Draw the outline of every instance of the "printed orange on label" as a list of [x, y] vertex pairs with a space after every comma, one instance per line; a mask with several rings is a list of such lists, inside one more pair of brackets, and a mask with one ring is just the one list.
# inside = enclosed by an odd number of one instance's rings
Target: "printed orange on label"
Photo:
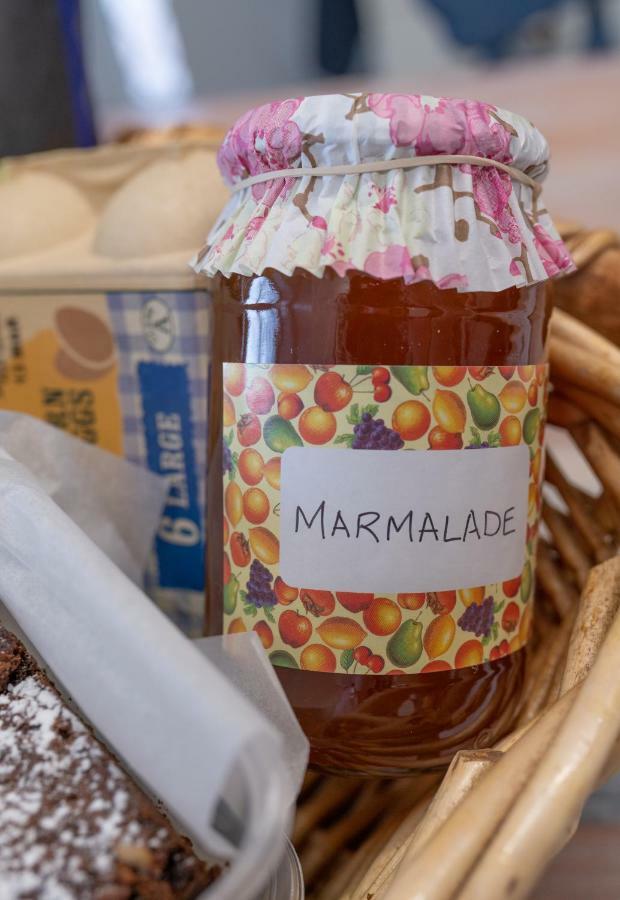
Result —
[[238, 460], [238, 467], [239, 473], [242, 479], [246, 484], [253, 485], [259, 484], [263, 477], [263, 468], [264, 464], [262, 455], [255, 449], [251, 448], [247, 448], [241, 451]]
[[269, 514], [270, 510], [270, 505], [266, 493], [259, 488], [253, 487], [246, 491], [243, 495], [243, 513], [248, 522], [255, 524], [259, 524], [265, 521]]
[[322, 644], [310, 644], [303, 649], [300, 659], [302, 669], [312, 671], [335, 672], [337, 663], [336, 658], [332, 650]]
[[484, 656], [484, 651], [482, 643], [479, 640], [473, 639], [467, 641], [460, 646], [456, 654], [455, 660], [455, 664], [457, 668], [473, 666], [481, 664]]
[[299, 421], [299, 432], [304, 441], [310, 444], [317, 445], [325, 444], [333, 438], [336, 432], [337, 426], [336, 418], [331, 411], [327, 411], [318, 406], [313, 406], [303, 412]]
[[427, 431], [430, 425], [431, 417], [428, 409], [422, 402], [415, 400], [408, 400], [398, 406], [394, 412], [392, 418], [392, 428], [399, 433], [403, 440], [410, 441], [416, 440], [422, 437]]
[[388, 598], [384, 597], [376, 597], [371, 603], [368, 608], [364, 611], [363, 616], [364, 623], [369, 632], [376, 635], [388, 635], [393, 633], [399, 626], [402, 618], [402, 614], [398, 605]]

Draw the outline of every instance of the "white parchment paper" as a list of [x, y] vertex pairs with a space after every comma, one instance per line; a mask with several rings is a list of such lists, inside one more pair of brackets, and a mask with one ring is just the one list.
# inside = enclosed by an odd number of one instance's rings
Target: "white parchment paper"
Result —
[[55, 427], [27, 415], [0, 410], [0, 446], [26, 467], [48, 494], [65, 512], [133, 582], [142, 585], [147, 560], [168, 490], [166, 479], [147, 470], [127, 462], [122, 458], [78, 439]]
[[[275, 864], [279, 850], [275, 836], [284, 830], [301, 774], [291, 775], [284, 761], [284, 737], [211, 661], [161, 614], [154, 605], [50, 497], [25, 466], [0, 449], [0, 598], [58, 681], [100, 733], [205, 851], [218, 855], [234, 855], [234, 849], [213, 825], [231, 783], [245, 777], [250, 787], [244, 810], [246, 830], [254, 837], [254, 851], [268, 862], [271, 842]], [[282, 694], [275, 694], [269, 678], [262, 678], [266, 694], [256, 694], [251, 662], [246, 662], [237, 683], [249, 678], [254, 684], [254, 700], [266, 709], [282, 703]], [[66, 486], [59, 477], [56, 496], [67, 497]], [[82, 508], [78, 514], [88, 529], [92, 524]], [[80, 505], [79, 496], [66, 499], [73, 508]], [[133, 509], [133, 527], [140, 527], [138, 513]], [[43, 480], [49, 490], [49, 472], [43, 471]], [[301, 759], [307, 750], [302, 738]]]

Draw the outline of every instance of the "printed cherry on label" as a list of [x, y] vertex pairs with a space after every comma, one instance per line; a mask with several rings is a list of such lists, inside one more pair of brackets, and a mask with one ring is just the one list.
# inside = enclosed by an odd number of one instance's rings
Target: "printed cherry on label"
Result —
[[389, 384], [390, 379], [390, 373], [388, 369], [384, 367], [377, 367], [372, 370], [371, 376], [371, 380], [374, 387], [381, 385]]
[[386, 402], [389, 400], [392, 394], [391, 388], [386, 384], [380, 384], [375, 387], [373, 397], [374, 400], [379, 403]]
[[372, 655], [372, 652], [367, 646], [363, 645], [358, 647], [354, 651], [354, 660], [361, 665], [366, 666], [368, 662]]

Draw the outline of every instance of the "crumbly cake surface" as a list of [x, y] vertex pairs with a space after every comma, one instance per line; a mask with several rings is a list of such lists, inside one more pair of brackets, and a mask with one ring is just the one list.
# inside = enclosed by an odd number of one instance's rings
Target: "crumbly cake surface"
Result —
[[110, 754], [66, 704], [17, 639], [0, 626], [0, 900], [134, 900], [166, 900], [195, 898], [216, 874], [194, 855], [189, 842], [175, 832], [170, 823], [121, 769]]

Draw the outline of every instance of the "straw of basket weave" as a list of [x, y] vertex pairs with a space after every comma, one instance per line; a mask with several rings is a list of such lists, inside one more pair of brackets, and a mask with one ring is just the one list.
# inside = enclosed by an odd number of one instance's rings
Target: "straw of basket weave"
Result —
[[409, 855], [432, 838], [441, 825], [494, 762], [501, 757], [501, 752], [492, 750], [459, 751], [453, 759], [434, 797], [425, 810], [421, 810], [417, 826], [406, 833], [406, 838], [400, 840], [397, 851], [392, 854], [388, 865], [370, 867], [374, 876], [372, 880], [366, 877], [358, 884], [355, 890], [350, 896], [350, 900], [368, 900], [368, 896], [378, 900], [384, 896], [405, 854]]
[[[613, 555], [613, 550], [604, 531], [592, 515], [591, 505], [582, 493], [573, 486], [565, 476], [551, 452], [547, 452], [545, 474], [547, 481], [555, 487], [566, 504], [572, 522], [588, 547], [599, 563]], [[540, 566], [540, 557], [537, 564]], [[540, 578], [540, 567], [538, 573]]]
[[593, 392], [614, 403], [620, 403], [620, 368], [615, 363], [595, 354], [588, 349], [581, 346], [577, 346], [565, 338], [553, 336], [553, 331], [549, 344], [549, 353], [552, 366], [558, 376], [580, 387]]
[[614, 231], [610, 229], [601, 229], [596, 231], [580, 235], [579, 239], [572, 242], [571, 253], [574, 263], [578, 269], [583, 268], [590, 262], [607, 250], [617, 248], [620, 243], [618, 234]]
[[478, 783], [475, 790], [469, 792], [438, 831], [432, 840], [426, 843], [419, 851], [404, 859], [392, 884], [386, 894], [385, 900], [447, 900], [455, 894], [485, 846], [491, 839], [523, 790], [571, 704], [573, 697], [571, 693], [566, 695], [545, 714], [530, 726], [516, 744], [496, 762]]
[[575, 607], [567, 613], [557, 629], [549, 629], [535, 656], [529, 659], [526, 685], [523, 693], [524, 701], [517, 721], [517, 725], [524, 725], [535, 719], [550, 701], [558, 697], [553, 695], [553, 690], [556, 685], [556, 670], [561, 666], [566, 654], [572, 632], [575, 613]]
[[620, 235], [606, 229], [587, 231], [573, 223], [560, 224], [560, 231], [564, 236], [578, 269], [576, 273], [555, 283], [554, 297], [556, 305], [560, 307], [614, 341], [620, 344], [620, 307], [617, 300], [620, 289]]
[[615, 405], [600, 397], [559, 380], [554, 386], [558, 393], [551, 398], [564, 405], [564, 409], [570, 409], [570, 419], [563, 427], [569, 428], [587, 421], [591, 417], [617, 438], [620, 439], [620, 417], [619, 412]]
[[[479, 900], [481, 896], [520, 898], [525, 897], [537, 881], [550, 857], [559, 851], [572, 834], [586, 798], [596, 785], [600, 774], [620, 734], [620, 681], [617, 676], [620, 653], [620, 616], [617, 612], [603, 644], [587, 676], [581, 684], [573, 704], [550, 747], [485, 853], [485, 859], [480, 863], [459, 895], [462, 900]], [[620, 595], [620, 566], [613, 560], [600, 565], [606, 572], [592, 573], [595, 581], [590, 590], [600, 599], [603, 588], [598, 579], [611, 586], [613, 599]], [[517, 743], [511, 752], [519, 751]]]
[[578, 407], [563, 395], [554, 390], [549, 398], [547, 411], [549, 423], [564, 428], [569, 428], [575, 425], [580, 424], [588, 420], [588, 416], [586, 412]]
[[[598, 651], [601, 646], [620, 607], [620, 557], [615, 557], [605, 566], [598, 566], [592, 569], [583, 593], [569, 643], [562, 680], [561, 691], [563, 693], [583, 681], [594, 662]], [[602, 605], [600, 601], [601, 596], [607, 597], [607, 602]]]
[[503, 752], [496, 750], [475, 750], [471, 751], [460, 751], [454, 758], [422, 822], [415, 832], [407, 851], [411, 853], [418, 851], [424, 844], [428, 843], [466, 795], [489, 769], [494, 764], [501, 758]]
[[563, 618], [577, 602], [578, 596], [576, 591], [566, 580], [553, 556], [551, 546], [541, 538], [538, 545], [537, 562], [537, 578], [540, 585], [550, 598], [559, 617]]
[[600, 357], [613, 365], [620, 366], [620, 349], [604, 337], [565, 312], [555, 308], [551, 322], [551, 333], [553, 338], [560, 339]]
[[587, 579], [590, 567], [590, 561], [586, 552], [578, 538], [568, 517], [546, 503], [543, 503], [542, 518], [551, 533], [560, 556], [573, 572], [580, 588], [584, 586]]
[[616, 504], [620, 506], [620, 458], [598, 425], [592, 422], [571, 428], [571, 432], [604, 487]]
[[[357, 876], [352, 882], [353, 886], [346, 894], [346, 900], [367, 900], [369, 896], [379, 897], [401, 860], [419, 824], [425, 816], [433, 797], [433, 793], [441, 780], [441, 776], [434, 774], [429, 777], [428, 788], [419, 798], [410, 811], [402, 810], [387, 818], [385, 836], [380, 849], [369, 868], [364, 871], [364, 866], [368, 863], [367, 849], [374, 841], [374, 834], [360, 847], [354, 857], [358, 865]], [[358, 874], [363, 871], [361, 880]], [[342, 896], [338, 900], [345, 900]]]
[[[601, 628], [583, 644], [583, 628], [574, 628], [574, 654], [580, 660], [579, 671], [587, 674], [588, 661], [597, 658], [582, 686], [574, 685], [511, 742], [503, 742], [507, 748], [501, 759], [457, 808], [432, 841], [404, 861], [385, 900], [447, 900], [456, 896], [469, 900], [490, 897], [525, 897], [550, 857], [570, 837], [583, 802], [596, 783], [609, 753], [613, 750], [620, 731], [620, 681], [614, 685], [611, 699], [605, 686], [620, 658], [620, 617], [617, 613], [600, 654], [596, 656], [606, 632]], [[603, 620], [616, 605], [620, 584], [620, 563], [614, 558], [594, 568], [585, 593], [606, 609]]]

